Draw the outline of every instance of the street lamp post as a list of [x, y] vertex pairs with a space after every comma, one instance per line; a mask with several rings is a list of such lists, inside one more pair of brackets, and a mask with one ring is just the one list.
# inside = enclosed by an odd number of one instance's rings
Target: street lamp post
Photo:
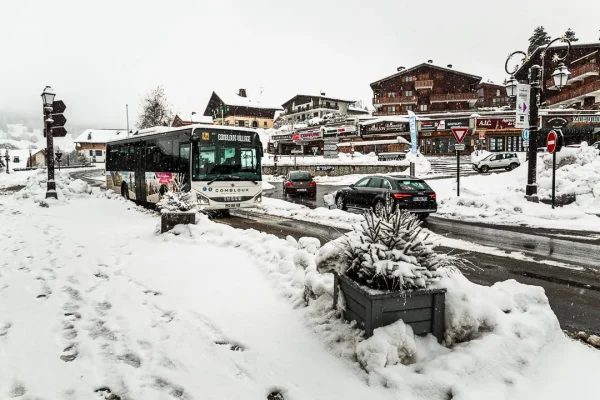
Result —
[[[541, 65], [532, 65], [529, 69], [528, 79], [530, 86], [529, 146], [528, 175], [526, 190], [526, 198], [531, 201], [538, 202], [536, 177], [537, 173], [537, 150], [539, 106], [544, 104], [546, 88], [544, 76], [544, 67], [546, 52], [551, 45], [558, 41], [562, 41], [567, 43], [567, 50], [562, 58], [556, 52], [552, 60], [554, 63], [561, 62], [552, 75], [555, 85], [559, 90], [566, 86], [570, 73], [566, 66], [562, 63], [569, 55], [571, 48], [571, 42], [565, 37], [553, 39], [540, 53]], [[522, 64], [529, 59], [528, 55], [521, 51], [517, 51], [510, 54], [505, 63], [505, 72], [511, 76], [505, 85], [508, 96], [512, 98], [516, 96], [518, 82], [515, 78], [514, 74], [518, 71]], [[508, 64], [512, 58], [517, 55], [523, 56], [520, 64], [517, 64], [513, 70], [509, 70]]]
[[44, 109], [44, 119], [47, 144], [46, 156], [48, 172], [47, 190], [45, 198], [52, 198], [56, 199], [58, 198], [56, 190], [55, 176], [54, 171], [54, 153], [53, 146], [52, 127], [53, 121], [52, 116], [53, 106], [55, 94], [53, 90], [50, 86], [46, 86], [41, 96], [43, 101]]
[[5, 151], [6, 169], [6, 173], [9, 174], [10, 174], [9, 169], [9, 162], [10, 158], [8, 150], [8, 147], [6, 147]]

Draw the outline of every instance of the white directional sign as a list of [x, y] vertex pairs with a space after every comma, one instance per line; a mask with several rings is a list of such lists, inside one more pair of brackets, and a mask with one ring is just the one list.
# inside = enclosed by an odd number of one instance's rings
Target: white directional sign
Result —
[[464, 151], [465, 149], [465, 144], [455, 144], [454, 147], [455, 145], [455, 150], [458, 151]]
[[521, 128], [525, 129], [530, 127], [529, 117], [530, 111], [530, 84], [517, 84], [516, 112], [515, 128]]

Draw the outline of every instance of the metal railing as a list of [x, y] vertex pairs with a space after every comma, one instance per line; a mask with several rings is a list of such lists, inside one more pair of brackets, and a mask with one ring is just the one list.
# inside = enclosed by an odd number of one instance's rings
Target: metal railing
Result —
[[574, 89], [564, 89], [557, 95], [549, 97], [546, 101], [546, 105], [551, 105], [559, 103], [578, 97], [583, 96], [586, 94], [597, 91], [600, 91], [600, 80], [598, 80], [582, 86], [578, 88]]
[[477, 101], [479, 97], [477, 93], [457, 93], [453, 94], [443, 94], [433, 95], [429, 98], [431, 102], [448, 102], [471, 101]]

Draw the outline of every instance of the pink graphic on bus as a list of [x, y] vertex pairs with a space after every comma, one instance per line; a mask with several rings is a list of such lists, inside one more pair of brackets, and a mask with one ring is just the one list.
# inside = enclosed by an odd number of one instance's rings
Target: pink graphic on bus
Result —
[[162, 172], [158, 172], [157, 171], [156, 176], [158, 179], [160, 184], [166, 184], [170, 182], [173, 174], [172, 173]]

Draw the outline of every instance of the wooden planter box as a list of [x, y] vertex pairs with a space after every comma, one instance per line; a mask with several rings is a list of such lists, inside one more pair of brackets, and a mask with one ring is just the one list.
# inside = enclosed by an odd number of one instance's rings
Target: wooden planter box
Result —
[[391, 324], [399, 320], [412, 327], [415, 334], [420, 335], [433, 334], [441, 344], [444, 339], [445, 289], [434, 289], [418, 290], [407, 292], [392, 291], [388, 292], [372, 293], [362, 286], [347, 277], [335, 274], [334, 289], [334, 308], [337, 307], [340, 287], [344, 299], [346, 308], [343, 312], [344, 318], [348, 321], [356, 321], [364, 331], [367, 338], [372, 336], [375, 329]]
[[182, 212], [178, 213], [161, 213], [161, 233], [167, 232], [177, 225], [180, 224], [195, 224], [195, 212]]

